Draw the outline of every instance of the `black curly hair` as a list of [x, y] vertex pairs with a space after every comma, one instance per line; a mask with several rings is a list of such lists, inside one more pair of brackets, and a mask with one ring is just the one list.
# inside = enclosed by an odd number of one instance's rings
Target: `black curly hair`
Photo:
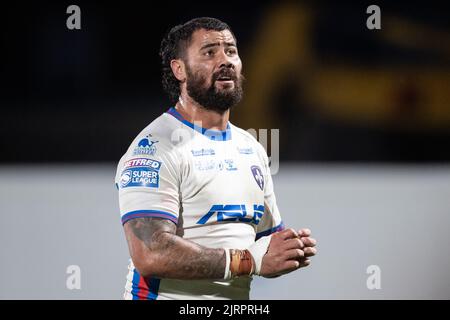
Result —
[[178, 25], [170, 29], [161, 42], [160, 50], [159, 54], [161, 58], [162, 66], [162, 84], [164, 89], [169, 96], [171, 103], [176, 103], [180, 94], [180, 83], [173, 73], [170, 64], [171, 60], [176, 59], [183, 59], [186, 50], [191, 39], [192, 34], [199, 29], [221, 31], [229, 29], [236, 41], [236, 38], [230, 28], [227, 24], [215, 18], [207, 17], [199, 17], [191, 20], [183, 24]]

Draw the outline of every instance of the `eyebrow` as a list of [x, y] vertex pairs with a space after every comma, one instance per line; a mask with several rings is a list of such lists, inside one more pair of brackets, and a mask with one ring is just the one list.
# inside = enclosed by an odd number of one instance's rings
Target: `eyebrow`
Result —
[[[210, 43], [205, 45], [200, 48], [200, 50], [201, 50], [212, 47], [219, 46], [220, 46], [220, 43], [218, 42], [214, 43]], [[236, 47], [236, 44], [233, 42], [225, 42], [225, 45], [228, 46]]]

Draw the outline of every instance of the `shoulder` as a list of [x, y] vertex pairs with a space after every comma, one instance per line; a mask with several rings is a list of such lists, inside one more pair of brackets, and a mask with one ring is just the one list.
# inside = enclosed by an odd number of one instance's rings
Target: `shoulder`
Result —
[[117, 172], [121, 171], [129, 162], [137, 160], [142, 161], [146, 160], [172, 167], [177, 168], [180, 157], [177, 148], [177, 144], [173, 137], [173, 132], [179, 128], [178, 121], [174, 121], [173, 117], [164, 112], [163, 114], [154, 120], [141, 131], [133, 140], [119, 161], [117, 168]]
[[174, 120], [172, 116], [171, 116], [166, 113], [164, 113], [154, 120], [141, 131], [135, 138], [131, 144], [130, 148], [137, 144], [137, 145], [141, 145], [146, 143], [147, 141], [145, 139], [149, 140], [148, 142], [151, 143], [150, 139], [151, 140], [159, 139], [158, 143], [168, 145], [174, 145], [172, 137], [175, 130], [179, 128], [178, 121]]
[[251, 143], [258, 143], [258, 142], [254, 136], [249, 132], [239, 127], [238, 127], [230, 122], [230, 126], [239, 139], [243, 139]]
[[253, 148], [254, 148], [256, 153], [257, 153], [264, 158], [267, 158], [267, 153], [265, 149], [262, 145], [255, 137], [252, 133], [249, 132], [230, 123], [230, 125], [234, 131], [237, 136], [239, 140], [243, 141]]
[[153, 156], [157, 153], [177, 152], [175, 150], [177, 145], [176, 132], [180, 127], [180, 123], [167, 113], [164, 113], [154, 120], [141, 131], [133, 140], [129, 146], [124, 156]]

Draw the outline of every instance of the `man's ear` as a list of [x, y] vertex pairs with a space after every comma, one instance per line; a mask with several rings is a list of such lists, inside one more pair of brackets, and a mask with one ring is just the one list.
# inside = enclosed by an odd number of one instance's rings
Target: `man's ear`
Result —
[[177, 80], [181, 81], [179, 82], [184, 82], [186, 79], [186, 73], [184, 61], [183, 61], [180, 59], [173, 59], [175, 60], [171, 60], [170, 65], [173, 73]]

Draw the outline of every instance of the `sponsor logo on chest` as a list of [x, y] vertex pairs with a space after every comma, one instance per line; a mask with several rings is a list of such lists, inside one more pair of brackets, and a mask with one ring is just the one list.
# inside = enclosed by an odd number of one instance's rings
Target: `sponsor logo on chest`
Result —
[[207, 213], [198, 220], [197, 223], [202, 225], [210, 221], [216, 222], [227, 221], [238, 221], [250, 223], [258, 225], [261, 219], [264, 214], [264, 205], [254, 204], [253, 207], [253, 212], [248, 212], [247, 208], [245, 204], [230, 205], [230, 204], [225, 205], [221, 204], [214, 204], [210, 209], [208, 213]]
[[195, 160], [194, 163], [194, 168], [199, 171], [213, 171], [211, 170], [220, 171], [234, 171], [238, 170], [238, 168], [234, 160], [235, 159], [226, 159], [222, 160], [214, 159], [206, 159], [202, 160]]
[[191, 150], [192, 155], [195, 157], [211, 155], [215, 155], [215, 150], [210, 148], [208, 149], [207, 149], [201, 148], [203, 149]]

